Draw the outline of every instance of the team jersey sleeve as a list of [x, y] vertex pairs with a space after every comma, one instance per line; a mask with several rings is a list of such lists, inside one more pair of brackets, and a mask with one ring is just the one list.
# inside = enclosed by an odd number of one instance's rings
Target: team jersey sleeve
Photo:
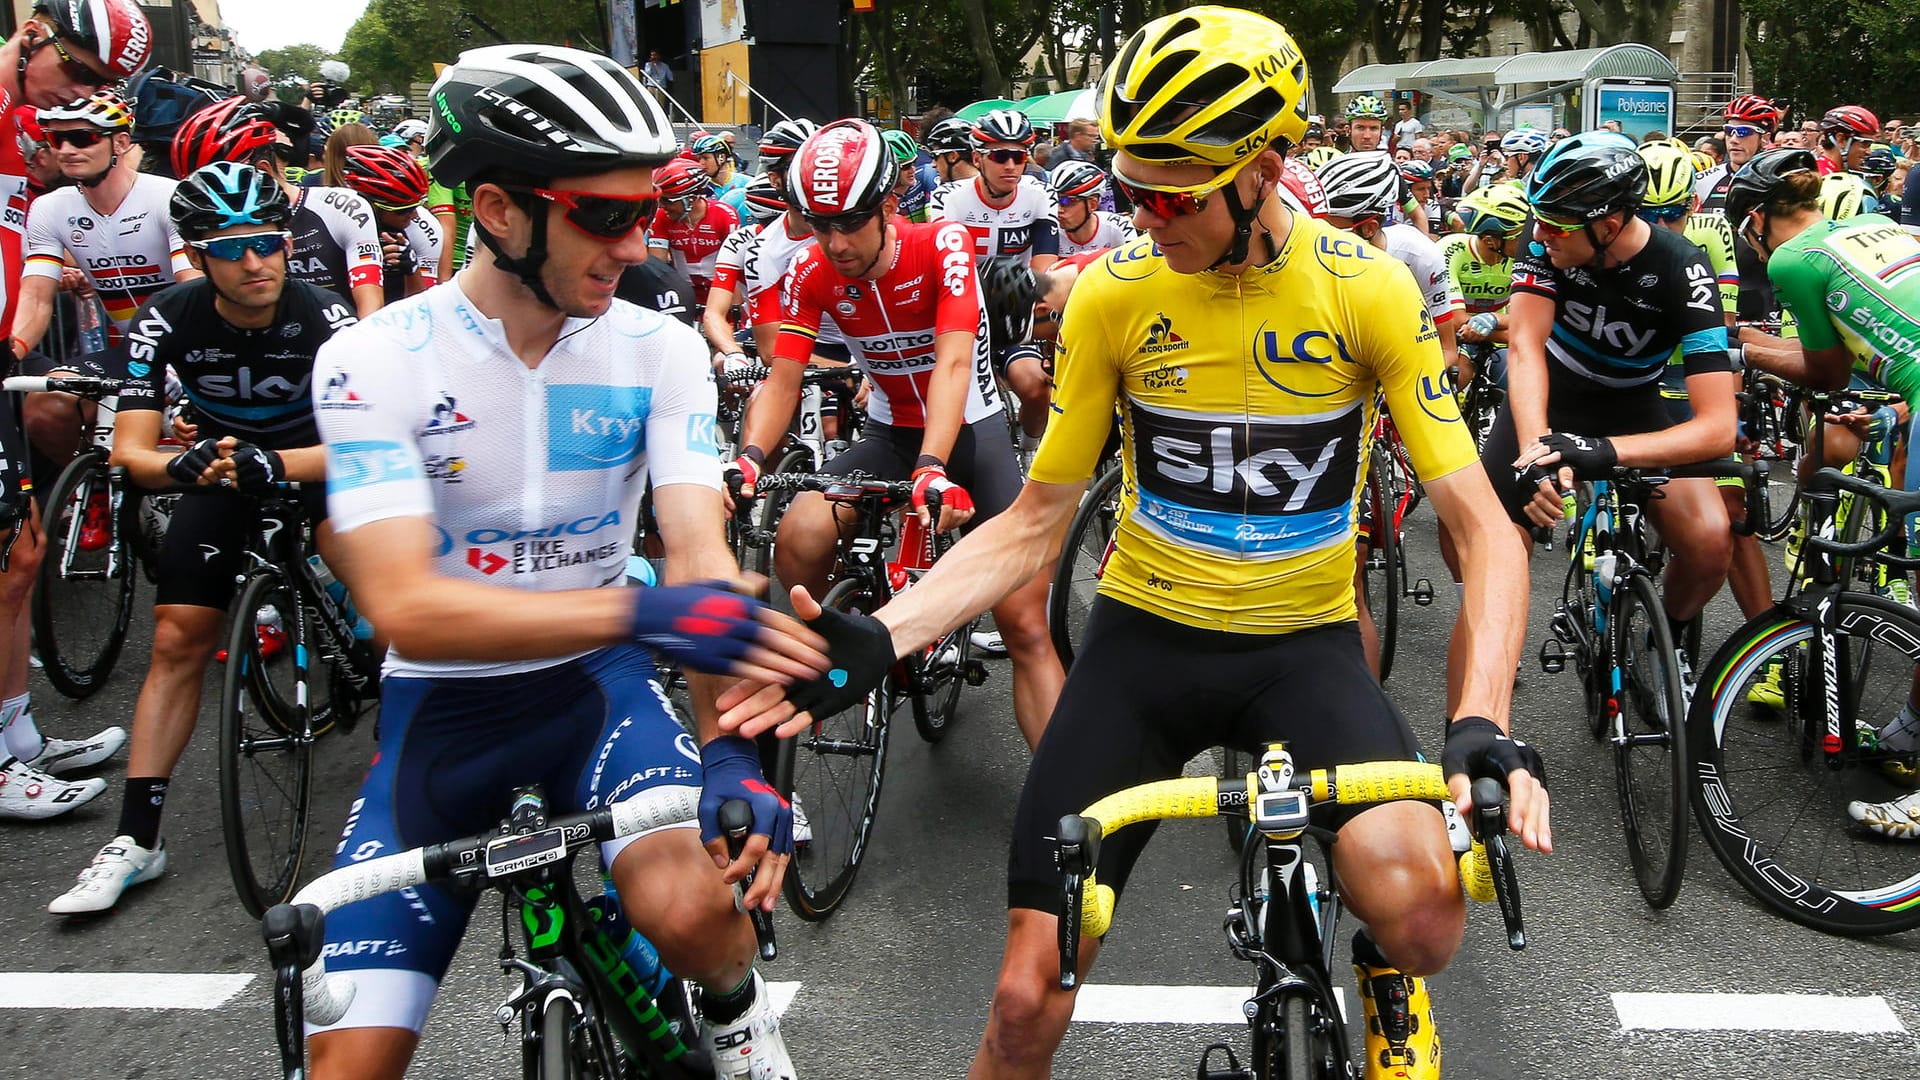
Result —
[[1058, 255], [1060, 250], [1060, 229], [1058, 221], [1058, 203], [1045, 186], [1035, 181], [1034, 186], [1037, 190], [1036, 199], [1041, 208], [1033, 223], [1032, 255]]
[[718, 490], [722, 485], [722, 470], [716, 420], [717, 396], [703, 339], [691, 329], [663, 318], [663, 332], [670, 334], [671, 347], [666, 350], [653, 388], [646, 424], [646, 458], [650, 481], [656, 488], [676, 484], [692, 484]]
[[778, 289], [768, 289], [782, 294], [781, 305], [784, 317], [773, 348], [775, 358], [804, 363], [811, 357], [818, 334], [828, 290], [826, 276], [830, 271], [816, 249], [801, 255]]
[[[1512, 292], [1523, 292], [1541, 296], [1551, 300], [1557, 299], [1555, 272], [1548, 258], [1544, 246], [1535, 241], [1524, 241], [1513, 258], [1512, 281]], [[1523, 236], [1530, 234], [1532, 225], [1529, 220], [1529, 226]]]
[[716, 257], [711, 287], [717, 290], [723, 289], [740, 297], [742, 293], [744, 250], [755, 234], [747, 229], [735, 229], [723, 243]]
[[751, 290], [749, 306], [749, 318], [751, 325], [755, 326], [792, 321], [794, 316], [786, 277], [777, 281], [761, 284]]
[[667, 250], [671, 246], [667, 235], [670, 223], [665, 209], [657, 209], [647, 229], [647, 244], [648, 248]]
[[426, 207], [430, 213], [435, 215], [456, 213], [454, 191], [436, 181], [430, 181], [426, 203]]
[[[333, 390], [335, 407], [315, 408], [314, 414], [326, 451], [329, 519], [334, 529], [345, 532], [376, 521], [405, 517], [433, 517], [436, 505], [415, 436], [417, 394], [409, 355], [356, 326], [339, 331], [316, 352], [312, 389], [317, 404]], [[348, 407], [338, 407], [342, 391], [350, 391], [354, 400]], [[381, 314], [361, 326], [379, 326]]]
[[1785, 312], [1792, 315], [1803, 349], [1816, 351], [1833, 348], [1843, 343], [1829, 319], [1825, 299], [1827, 276], [1808, 257], [1801, 245], [1795, 245], [1776, 251], [1766, 262], [1766, 273]]
[[1105, 313], [1115, 281], [1105, 260], [1082, 273], [1064, 310], [1056, 349], [1055, 387], [1047, 429], [1029, 469], [1029, 478], [1042, 483], [1075, 485], [1090, 478], [1111, 432], [1121, 388], [1121, 367], [1124, 355], [1108, 331], [1119, 319]]
[[1417, 260], [1416, 279], [1422, 290], [1429, 315], [1436, 325], [1446, 322], [1465, 309], [1463, 294], [1448, 272], [1446, 261], [1437, 245], [1430, 242], [1419, 247], [1419, 256]]
[[930, 221], [944, 220], [948, 218], [946, 207], [947, 200], [953, 189], [953, 184], [949, 183], [937, 186], [928, 197], [925, 209], [925, 220]]
[[437, 278], [438, 266], [447, 239], [440, 229], [438, 223], [424, 207], [416, 207], [413, 219], [410, 223], [406, 233], [409, 249], [415, 261], [415, 272], [421, 274], [430, 282]]
[[1694, 239], [1707, 255], [1710, 266], [1715, 276], [1722, 305], [1725, 311], [1737, 311], [1739, 300], [1739, 277], [1734, 252], [1734, 240], [1731, 226], [1723, 214], [1715, 213], [1694, 214], [1693, 220], [1698, 225], [1689, 227], [1690, 239]]
[[23, 277], [60, 278], [64, 263], [65, 245], [58, 232], [58, 223], [55, 219], [61, 212], [66, 200], [44, 197], [35, 202], [28, 212], [26, 226]]
[[1430, 310], [1416, 299], [1419, 285], [1395, 263], [1380, 266], [1363, 288], [1344, 290], [1350, 305], [1347, 311], [1348, 331], [1364, 363], [1370, 364], [1384, 394], [1386, 404], [1421, 480], [1429, 480], [1449, 474], [1477, 459], [1477, 451], [1452, 395]]
[[382, 250], [377, 228], [370, 206], [357, 193], [339, 188], [327, 189], [321, 204], [332, 212], [327, 215], [328, 230], [344, 255], [349, 289], [368, 285], [381, 286], [384, 275]]
[[157, 302], [167, 294], [164, 290], [138, 310], [128, 324], [129, 328], [138, 328], [138, 334], [123, 339], [107, 351], [108, 363], [121, 362], [125, 364], [124, 381], [118, 396], [118, 411], [161, 411], [164, 406], [164, 386], [169, 358], [161, 353], [174, 328], [166, 313], [157, 309]]
[[981, 326], [982, 302], [978, 282], [971, 235], [965, 226], [955, 223], [939, 227], [935, 233], [935, 245], [940, 255], [940, 279], [935, 288], [936, 306], [934, 331], [936, 335], [962, 331], [975, 334]]
[[1721, 295], [1705, 252], [1693, 245], [1687, 245], [1682, 257], [1682, 277], [1687, 287], [1687, 301], [1680, 313], [1682, 336], [1679, 348], [1683, 355], [1683, 365], [1688, 376], [1732, 370]]

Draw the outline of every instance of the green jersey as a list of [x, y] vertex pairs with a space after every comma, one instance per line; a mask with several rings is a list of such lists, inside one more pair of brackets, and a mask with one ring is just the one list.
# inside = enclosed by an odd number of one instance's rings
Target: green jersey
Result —
[[1767, 261], [1767, 273], [1784, 308], [1794, 315], [1803, 347], [1812, 352], [1843, 345], [1854, 358], [1853, 367], [1903, 396], [1910, 402], [1920, 402], [1920, 240], [1881, 215], [1862, 215], [1843, 221], [1821, 220], [1780, 246]]
[[456, 272], [466, 265], [467, 253], [466, 249], [467, 235], [472, 221], [471, 198], [464, 184], [450, 189], [433, 180], [430, 184], [426, 204], [430, 213], [437, 215], [450, 212], [455, 216], [455, 221], [449, 240], [452, 246], [452, 256], [451, 269]]
[[1507, 306], [1512, 280], [1512, 263], [1511, 258], [1491, 263], [1483, 262], [1476, 250], [1473, 236], [1465, 233], [1455, 233], [1445, 237], [1439, 242], [1452, 286], [1464, 300], [1466, 311], [1470, 314], [1502, 311]]

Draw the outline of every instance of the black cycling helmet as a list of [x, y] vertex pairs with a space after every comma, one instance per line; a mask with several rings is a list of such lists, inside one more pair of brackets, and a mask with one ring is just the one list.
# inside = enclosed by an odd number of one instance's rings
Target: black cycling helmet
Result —
[[968, 153], [973, 149], [973, 124], [956, 117], [950, 117], [932, 126], [922, 141], [923, 148], [934, 154], [952, 152]]
[[999, 144], [1030, 147], [1036, 142], [1037, 136], [1027, 115], [1018, 109], [995, 109], [986, 113], [973, 122], [972, 131], [975, 148]]
[[1031, 269], [1019, 258], [1000, 256], [986, 260], [979, 272], [979, 282], [987, 315], [991, 351], [996, 355], [1030, 340], [1034, 316], [1034, 305], [1038, 297], [1037, 279]]
[[762, 136], [757, 145], [759, 159], [763, 168], [784, 168], [791, 157], [810, 136], [819, 129], [819, 125], [810, 119], [801, 118], [784, 120], [769, 127]]
[[621, 168], [658, 166], [673, 157], [678, 147], [661, 109], [632, 75], [605, 56], [553, 45], [511, 44], [468, 50], [436, 80], [430, 94], [432, 113], [426, 144], [433, 177], [448, 188], [471, 181], [485, 173], [500, 171], [539, 178], [582, 176]]
[[1724, 208], [1726, 216], [1736, 232], [1740, 231], [1747, 217], [1770, 199], [1783, 179], [1794, 174], [1818, 172], [1818, 160], [1812, 151], [1794, 148], [1779, 148], [1757, 154], [1733, 175], [1725, 197]]
[[198, 239], [214, 231], [238, 225], [254, 224], [283, 227], [291, 220], [292, 208], [281, 185], [264, 171], [242, 162], [224, 161], [207, 165], [192, 172], [175, 186], [169, 205], [170, 218], [183, 238]]
[[1539, 216], [1553, 222], [1586, 223], [1616, 212], [1635, 213], [1643, 202], [1648, 184], [1648, 169], [1634, 141], [1614, 132], [1600, 131], [1579, 134], [1560, 141], [1545, 153], [1527, 182], [1527, 199]]

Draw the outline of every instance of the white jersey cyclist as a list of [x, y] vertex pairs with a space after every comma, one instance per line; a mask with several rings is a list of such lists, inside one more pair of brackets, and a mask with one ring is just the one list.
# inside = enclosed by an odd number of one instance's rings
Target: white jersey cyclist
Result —
[[83, 188], [74, 185], [50, 191], [33, 202], [28, 215], [24, 276], [60, 279], [68, 254], [85, 275], [103, 303], [117, 333], [122, 332], [137, 310], [159, 291], [174, 284], [176, 273], [192, 269], [181, 239], [167, 212], [176, 181], [148, 174], [138, 174], [130, 191], [111, 212], [101, 212], [87, 203]]
[[437, 280], [438, 268], [447, 239], [437, 220], [422, 206], [416, 207], [404, 233], [406, 248], [403, 264], [411, 262], [411, 272], [423, 275], [430, 283]]
[[1062, 258], [1087, 252], [1117, 247], [1136, 237], [1136, 232], [1127, 216], [1116, 212], [1095, 210], [1091, 212], [1098, 224], [1090, 239], [1084, 243], [1074, 241], [1063, 227], [1059, 234], [1059, 254]]
[[764, 226], [749, 223], [730, 233], [715, 256], [711, 286], [732, 292], [737, 303], [746, 306], [750, 299], [745, 282], [745, 266], [758, 242], [758, 236]]
[[[394, 517], [432, 517], [439, 535], [434, 571], [449, 578], [487, 583], [508, 575], [516, 588], [544, 592], [624, 584], [639, 501], [645, 483], [721, 485], [713, 387], [699, 335], [677, 321], [619, 300], [598, 320], [571, 319], [538, 369], [528, 369], [509, 348], [500, 324], [480, 314], [454, 281], [390, 306], [331, 339], [315, 359], [315, 413], [328, 450], [330, 521], [340, 531]], [[537, 670], [573, 660], [574, 655], [518, 662], [420, 661], [390, 651], [385, 674], [426, 677], [497, 675]]]
[[928, 221], [948, 220], [964, 224], [971, 233], [976, 260], [1010, 256], [1029, 264], [1034, 255], [1059, 255], [1060, 247], [1057, 200], [1041, 180], [1024, 174], [1004, 205], [996, 206], [990, 203], [979, 177], [952, 181], [936, 189], [928, 201]]
[[1428, 316], [1436, 326], [1446, 322], [1458, 311], [1464, 310], [1464, 301], [1447, 270], [1446, 257], [1439, 244], [1411, 224], [1399, 223], [1385, 226], [1382, 235], [1388, 254], [1407, 265], [1421, 291]]
[[289, 275], [334, 292], [352, 306], [355, 302], [351, 290], [364, 285], [381, 286], [384, 272], [381, 244], [371, 208], [360, 195], [343, 187], [294, 188], [295, 211], [290, 226], [294, 248], [288, 268]]
[[[754, 325], [784, 322], [789, 316], [784, 287], [786, 279], [802, 255], [818, 246], [811, 231], [804, 227], [801, 235], [795, 236], [790, 232], [787, 215], [783, 215], [763, 228], [746, 268], [747, 294], [754, 299], [750, 318]], [[817, 353], [821, 345], [845, 347], [846, 338], [830, 312], [823, 312], [815, 344]]]

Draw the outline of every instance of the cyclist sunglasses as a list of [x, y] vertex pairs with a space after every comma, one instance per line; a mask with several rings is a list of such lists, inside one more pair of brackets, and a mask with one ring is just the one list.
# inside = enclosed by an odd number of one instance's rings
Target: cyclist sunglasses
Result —
[[292, 235], [286, 231], [269, 232], [207, 240], [191, 241], [190, 245], [209, 256], [225, 261], [237, 262], [250, 252], [264, 259], [278, 252], [283, 252]]
[[564, 219], [580, 232], [600, 240], [617, 241], [629, 236], [654, 214], [659, 200], [653, 195], [614, 195], [529, 187], [507, 186], [506, 190], [532, 194], [565, 207]]
[[80, 149], [89, 149], [109, 137], [107, 133], [98, 129], [86, 128], [87, 129], [45, 130], [46, 141], [55, 147], [68, 146]]
[[47, 40], [54, 48], [60, 60], [60, 70], [70, 81], [76, 84], [97, 88], [115, 81], [112, 77], [101, 74], [69, 53], [60, 42], [58, 32], [50, 32]]
[[1020, 149], [1002, 148], [983, 152], [984, 156], [990, 160], [1002, 164], [1025, 163], [1029, 158], [1028, 151]]
[[1117, 161], [1111, 171], [1111, 178], [1115, 186], [1135, 208], [1144, 210], [1155, 216], [1169, 220], [1203, 212], [1212, 194], [1232, 183], [1245, 165], [1256, 159], [1248, 158], [1237, 166], [1226, 169], [1208, 182], [1192, 187], [1167, 189], [1145, 186], [1130, 180], [1121, 173]]
[[880, 211], [876, 209], [870, 211], [856, 212], [833, 216], [825, 216], [802, 214], [803, 219], [811, 229], [819, 233], [832, 232], [850, 234], [862, 230]]
[[370, 203], [376, 211], [395, 214], [410, 213], [420, 206], [422, 202], [416, 202], [400, 205], [390, 205], [374, 202]]
[[1669, 223], [1681, 220], [1690, 213], [1690, 207], [1685, 205], [1656, 209], [1643, 209], [1637, 212], [1639, 217], [1651, 224], [1658, 223]]
[[1565, 223], [1551, 220], [1536, 214], [1535, 221], [1540, 228], [1551, 236], [1564, 238], [1575, 234], [1586, 229], [1589, 223], [1584, 222], [1572, 223]]
[[1723, 133], [1738, 138], [1742, 138], [1764, 134], [1764, 130], [1755, 126], [1743, 124], [1730, 124], [1723, 126]]

